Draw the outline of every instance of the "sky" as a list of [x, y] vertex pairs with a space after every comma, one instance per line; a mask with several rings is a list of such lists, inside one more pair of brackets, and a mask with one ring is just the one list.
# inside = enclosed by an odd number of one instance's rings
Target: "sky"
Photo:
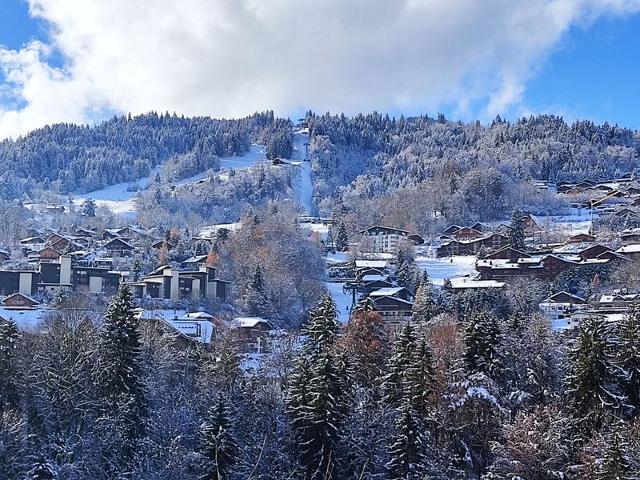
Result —
[[510, 119], [541, 112], [562, 115], [568, 120], [589, 119], [640, 129], [640, 0], [381, 0], [135, 0], [1, 0], [0, 5], [0, 138], [13, 137], [54, 122], [94, 123], [119, 113], [143, 113], [151, 110], [230, 118], [272, 108], [280, 116], [295, 118], [307, 110], [355, 113], [375, 110], [400, 115], [444, 113], [449, 119], [488, 122], [497, 115]]

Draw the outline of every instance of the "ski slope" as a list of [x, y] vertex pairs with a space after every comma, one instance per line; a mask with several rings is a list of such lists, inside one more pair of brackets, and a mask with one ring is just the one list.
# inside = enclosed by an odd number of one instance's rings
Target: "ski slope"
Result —
[[299, 167], [300, 171], [300, 175], [295, 186], [296, 197], [298, 202], [304, 209], [306, 214], [312, 215], [313, 209], [313, 187], [311, 167], [311, 163], [305, 160], [305, 144], [309, 142], [309, 137], [307, 129], [302, 129], [294, 132], [293, 143], [293, 152], [291, 160], [293, 164]]

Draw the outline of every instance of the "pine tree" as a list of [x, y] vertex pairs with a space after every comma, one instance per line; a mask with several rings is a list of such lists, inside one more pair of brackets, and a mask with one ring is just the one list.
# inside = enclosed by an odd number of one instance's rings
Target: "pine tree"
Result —
[[229, 478], [229, 470], [236, 463], [239, 452], [239, 448], [235, 437], [228, 407], [222, 395], [218, 395], [218, 398], [214, 406], [209, 412], [205, 421], [200, 429], [200, 448], [202, 453], [206, 460], [202, 473], [199, 477], [200, 480], [224, 480]]
[[346, 227], [343, 221], [339, 221], [335, 238], [335, 242], [336, 250], [343, 252], [347, 250], [349, 245], [349, 240], [347, 232]]
[[407, 386], [406, 388], [410, 402], [416, 412], [422, 420], [427, 420], [429, 413], [429, 404], [434, 393], [434, 387], [436, 382], [432, 351], [425, 337], [423, 337], [418, 341], [413, 361], [406, 372], [407, 380]]
[[132, 269], [133, 277], [133, 281], [137, 283], [140, 279], [142, 269], [141, 266], [139, 259], [135, 259]]
[[122, 285], [112, 300], [106, 312], [104, 322], [100, 330], [95, 379], [102, 404], [103, 412], [106, 418], [115, 419], [122, 432], [122, 436], [125, 442], [132, 442], [143, 432], [145, 417], [145, 389], [141, 371], [141, 342], [138, 321], [135, 315], [131, 292], [127, 286]]
[[588, 433], [602, 425], [606, 414], [619, 408], [621, 403], [614, 389], [614, 377], [611, 353], [612, 332], [610, 326], [603, 319], [596, 317], [587, 317], [580, 326], [577, 340], [569, 355], [571, 363], [570, 371], [567, 377], [567, 402], [572, 412], [583, 432]]
[[424, 451], [424, 440], [421, 432], [422, 430], [416, 419], [412, 407], [408, 401], [404, 401], [399, 410], [396, 422], [396, 432], [392, 438], [392, 442], [389, 448], [390, 460], [386, 466], [390, 480], [417, 480], [424, 479], [426, 471]]
[[473, 315], [466, 325], [464, 335], [464, 361], [466, 369], [468, 373], [483, 373], [497, 380], [502, 366], [502, 361], [500, 351], [501, 338], [502, 338], [499, 325], [496, 319], [484, 311]]
[[96, 215], [96, 204], [94, 200], [90, 198], [87, 198], [82, 204], [81, 211], [83, 216], [90, 217], [95, 217]]
[[526, 248], [525, 243], [524, 214], [521, 210], [515, 209], [512, 214], [511, 223], [509, 230], [509, 245], [514, 249], [522, 251]]
[[44, 461], [38, 461], [34, 466], [28, 473], [27, 480], [55, 480], [57, 477], [56, 470], [53, 465], [48, 462]]
[[396, 276], [398, 285], [406, 288], [413, 292], [415, 292], [417, 284], [419, 283], [420, 278], [420, 274], [412, 254], [408, 251], [402, 248], [397, 251], [395, 260]]
[[625, 424], [617, 425], [615, 424], [610, 427], [610, 430], [606, 436], [606, 442], [604, 448], [604, 455], [599, 467], [596, 480], [629, 480], [638, 478], [637, 473], [632, 471], [628, 454], [629, 444], [625, 441], [621, 429], [626, 429], [629, 427]]
[[13, 320], [7, 320], [0, 318], [0, 373], [0, 409], [0, 413], [8, 408], [15, 408], [18, 402], [17, 393], [17, 369], [15, 363], [15, 354], [17, 345], [20, 335], [17, 327]]
[[335, 304], [329, 295], [321, 299], [316, 307], [310, 313], [309, 323], [304, 327], [305, 341], [291, 376], [287, 401], [292, 427], [298, 439], [300, 460], [308, 477], [315, 479], [335, 478], [335, 468], [338, 461], [338, 447], [341, 436], [341, 425], [347, 413], [348, 395], [350, 384], [348, 369], [344, 357], [336, 354], [334, 349], [338, 327]]
[[434, 299], [432, 287], [428, 278], [423, 276], [416, 290], [413, 307], [413, 316], [417, 323], [428, 323], [436, 313], [436, 305]]
[[621, 384], [623, 392], [627, 396], [629, 405], [634, 407], [636, 416], [640, 411], [640, 306], [634, 305], [627, 315], [619, 322], [618, 327], [617, 364], [622, 371], [621, 380]]
[[253, 275], [250, 279], [244, 295], [244, 305], [249, 315], [264, 316], [268, 310], [268, 301], [264, 279], [261, 267], [259, 265], [255, 267]]
[[412, 394], [409, 390], [407, 375], [415, 360], [417, 345], [417, 340], [414, 328], [409, 322], [401, 329], [394, 342], [392, 353], [387, 364], [387, 372], [383, 379], [382, 387], [384, 396], [383, 401], [394, 408], [401, 405], [404, 400], [411, 400], [406, 398]]

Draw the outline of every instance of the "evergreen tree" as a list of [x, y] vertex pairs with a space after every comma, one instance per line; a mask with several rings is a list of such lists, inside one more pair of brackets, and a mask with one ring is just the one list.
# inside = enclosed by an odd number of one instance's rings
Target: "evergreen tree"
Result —
[[417, 323], [428, 323], [436, 313], [436, 305], [434, 299], [433, 290], [428, 277], [425, 271], [416, 290], [413, 307], [413, 316]]
[[468, 373], [483, 373], [494, 379], [498, 379], [502, 366], [502, 361], [500, 351], [501, 340], [502, 338], [499, 325], [495, 317], [485, 312], [481, 312], [473, 315], [466, 325], [464, 335], [464, 361], [466, 369]]
[[385, 403], [394, 407], [399, 407], [405, 399], [410, 401], [411, 392], [409, 386], [408, 374], [411, 367], [414, 363], [416, 355], [417, 343], [417, 339], [414, 328], [410, 323], [407, 323], [398, 334], [394, 343], [391, 355], [387, 364], [387, 372], [383, 379], [382, 387], [384, 396], [383, 399]]
[[581, 429], [586, 433], [599, 429], [604, 420], [606, 413], [617, 410], [620, 406], [620, 400], [614, 389], [614, 376], [611, 353], [612, 329], [603, 319], [595, 317], [587, 317], [580, 326], [577, 340], [569, 355], [571, 366], [566, 382], [567, 386], [567, 398], [568, 404]]
[[255, 267], [253, 275], [250, 279], [245, 292], [244, 301], [245, 308], [249, 315], [262, 316], [266, 314], [268, 310], [268, 301], [264, 279], [261, 267], [259, 265]]
[[235, 437], [228, 407], [222, 395], [218, 395], [218, 398], [214, 406], [209, 412], [205, 421], [200, 429], [200, 448], [202, 453], [206, 460], [202, 473], [199, 477], [200, 480], [226, 480], [229, 476], [230, 468], [236, 463], [239, 452], [239, 448]]
[[412, 253], [407, 250], [401, 248], [397, 251], [395, 260], [396, 276], [398, 285], [406, 288], [414, 293], [421, 277], [419, 271]]
[[392, 442], [389, 448], [390, 461], [386, 465], [389, 480], [420, 480], [428, 477], [425, 476], [426, 471], [424, 449], [424, 441], [421, 428], [416, 419], [412, 407], [408, 401], [404, 401], [399, 410], [398, 417], [396, 421], [396, 432], [392, 438]]
[[[136, 442], [144, 430], [146, 409], [145, 398], [145, 387], [142, 375], [141, 342], [138, 321], [135, 315], [131, 292], [127, 286], [123, 284], [109, 305], [99, 335], [95, 380], [101, 404], [105, 434], [119, 434], [114, 438], [120, 440], [119, 453], [117, 447], [109, 454], [122, 455], [124, 459], [129, 459], [133, 456]], [[116, 429], [116, 432], [109, 432], [108, 429]]]
[[335, 246], [337, 251], [343, 252], [347, 250], [349, 245], [349, 240], [347, 232], [346, 227], [342, 219], [338, 224], [336, 233], [335, 238]]
[[18, 402], [17, 393], [17, 368], [15, 362], [15, 354], [18, 340], [20, 335], [17, 327], [13, 320], [7, 320], [0, 318], [0, 373], [0, 409], [0, 413], [6, 409], [16, 407]]
[[622, 430], [628, 428], [626, 425], [615, 425], [610, 426], [610, 430], [606, 436], [606, 442], [604, 446], [604, 454], [598, 470], [597, 480], [627, 480], [638, 479], [638, 470], [633, 471], [629, 457], [628, 451], [629, 447], [628, 443], [625, 441]]
[[87, 198], [82, 204], [81, 211], [82, 215], [88, 217], [95, 217], [96, 215], [96, 205], [95, 201], [91, 198]]
[[291, 425], [298, 439], [300, 460], [308, 477], [314, 479], [325, 479], [336, 478], [336, 466], [339, 459], [338, 447], [341, 437], [341, 425], [347, 413], [348, 393], [350, 386], [348, 369], [343, 356], [336, 354], [334, 348], [338, 327], [335, 304], [329, 295], [321, 299], [316, 307], [310, 313], [308, 324], [304, 327], [305, 342], [296, 363], [291, 379], [288, 398], [288, 408], [291, 418]]
[[526, 248], [525, 243], [524, 214], [521, 210], [515, 209], [512, 214], [511, 220], [511, 224], [509, 230], [509, 245], [514, 249], [522, 251]]
[[57, 477], [56, 470], [53, 465], [48, 462], [42, 461], [38, 461], [34, 466], [28, 473], [27, 480], [56, 480]]
[[635, 408], [634, 413], [636, 416], [640, 410], [640, 306], [634, 305], [629, 312], [619, 323], [618, 328], [617, 363], [621, 370], [621, 382], [622, 390], [627, 397], [629, 405]]
[[132, 269], [133, 277], [134, 282], [138, 282], [140, 279], [142, 269], [141, 266], [139, 259], [135, 259]]

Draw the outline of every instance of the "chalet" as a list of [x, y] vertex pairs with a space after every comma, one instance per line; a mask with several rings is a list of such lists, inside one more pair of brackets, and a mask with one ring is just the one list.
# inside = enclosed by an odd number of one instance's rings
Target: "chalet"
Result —
[[111, 240], [115, 238], [119, 238], [121, 236], [118, 234], [118, 230], [114, 229], [105, 229], [100, 235], [100, 239], [105, 240]]
[[216, 328], [214, 322], [214, 317], [206, 312], [196, 312], [188, 313], [184, 311], [156, 309], [158, 310], [139, 309], [136, 314], [137, 318], [141, 321], [153, 322], [160, 328], [170, 334], [174, 334], [179, 346], [187, 347], [194, 343], [203, 344], [207, 350], [215, 337]]
[[632, 304], [637, 303], [640, 299], [640, 293], [615, 293], [613, 294], [602, 294], [597, 303], [597, 308], [600, 309], [622, 311], [626, 311]]
[[539, 304], [539, 307], [542, 311], [550, 320], [555, 321], [563, 319], [575, 312], [576, 310], [580, 310], [588, 308], [588, 302], [583, 298], [564, 291], [562, 291], [552, 295]]
[[569, 237], [566, 241], [566, 243], [578, 243], [595, 242], [596, 238], [595, 236], [589, 234], [583, 233], [578, 233], [580, 234], [573, 235]]
[[133, 251], [134, 247], [129, 243], [120, 237], [116, 237], [108, 241], [104, 246], [109, 255], [114, 256], [120, 256], [127, 255]]
[[47, 244], [51, 245], [55, 244], [61, 240], [66, 240], [66, 238], [64, 235], [57, 233], [52, 233], [47, 239]]
[[640, 260], [640, 244], [636, 243], [637, 244], [631, 244], [625, 245], [616, 250], [615, 253], [621, 254], [634, 260]]
[[391, 280], [389, 274], [385, 275], [365, 275], [361, 277], [360, 282], [360, 290], [366, 294], [368, 294], [376, 290], [388, 288], [393, 287], [393, 283]]
[[389, 288], [382, 288], [374, 291], [369, 294], [369, 298], [374, 299], [380, 297], [392, 297], [401, 299], [406, 301], [410, 301], [412, 296], [411, 292], [407, 288], [403, 287], [391, 287]]
[[41, 236], [29, 236], [31, 237], [27, 237], [20, 240], [20, 244], [24, 246], [41, 245], [46, 243], [46, 240]]
[[628, 208], [623, 208], [614, 212], [613, 216], [620, 218], [628, 219], [629, 218], [636, 218], [640, 215], [635, 211]]
[[373, 226], [360, 232], [360, 235], [370, 242], [370, 248], [375, 252], [380, 252], [395, 253], [403, 241], [415, 243], [410, 237], [418, 238], [423, 241], [421, 237], [412, 235], [411, 232], [395, 228], [382, 226]]
[[16, 309], [21, 310], [28, 309], [32, 309], [36, 308], [40, 303], [29, 296], [18, 292], [8, 296], [2, 300], [2, 304], [5, 309]]
[[93, 230], [82, 228], [76, 228], [74, 231], [74, 235], [78, 237], [91, 238], [95, 237], [97, 233]]
[[485, 236], [482, 232], [473, 228], [467, 227], [461, 227], [456, 230], [450, 234], [443, 234], [440, 238], [451, 238], [459, 240], [470, 240], [479, 238]]
[[506, 246], [486, 255], [485, 259], [491, 260], [498, 259], [507, 259], [515, 263], [519, 258], [529, 258], [532, 256], [529, 254], [513, 248], [509, 246]]
[[540, 225], [539, 226], [539, 221], [536, 217], [529, 213], [525, 213], [523, 216], [523, 222], [524, 230], [527, 235], [531, 235], [535, 233], [535, 231], [539, 229]]
[[476, 267], [480, 274], [480, 278], [484, 280], [496, 280], [507, 281], [514, 278], [533, 278], [545, 280], [553, 280], [561, 273], [570, 268], [576, 268], [585, 265], [598, 265], [605, 264], [610, 260], [604, 259], [583, 260], [580, 256], [570, 255], [546, 254], [548, 255], [534, 256], [526, 258], [520, 258], [516, 261], [498, 259], [494, 260], [478, 260]]
[[51, 261], [58, 260], [62, 254], [62, 253], [54, 247], [48, 246], [38, 252], [38, 256], [41, 261]]
[[272, 324], [269, 320], [259, 317], [235, 317], [231, 324], [236, 331], [240, 349], [244, 353], [268, 353], [270, 350], [269, 334], [274, 328]]
[[587, 260], [592, 259], [601, 258], [600, 256], [605, 253], [613, 250], [606, 246], [599, 244], [595, 244], [593, 245], [587, 246], [579, 250], [577, 253], [583, 260]]
[[[369, 298], [372, 302], [374, 310], [381, 315], [384, 322], [393, 330], [398, 330], [404, 325], [412, 319], [412, 313], [413, 303], [397, 296], [389, 295], [382, 295], [378, 289], [378, 295], [373, 295], [377, 292], [372, 292]], [[384, 291], [388, 289], [380, 289]]]
[[441, 257], [459, 255], [475, 255], [483, 248], [490, 250], [496, 250], [505, 247], [508, 243], [508, 237], [504, 235], [496, 233], [489, 233], [480, 237], [467, 240], [463, 240], [453, 239], [446, 241], [436, 249], [436, 256]]
[[620, 238], [624, 245], [636, 243], [640, 243], [640, 229], [629, 229], [631, 230], [626, 230], [621, 233]]

